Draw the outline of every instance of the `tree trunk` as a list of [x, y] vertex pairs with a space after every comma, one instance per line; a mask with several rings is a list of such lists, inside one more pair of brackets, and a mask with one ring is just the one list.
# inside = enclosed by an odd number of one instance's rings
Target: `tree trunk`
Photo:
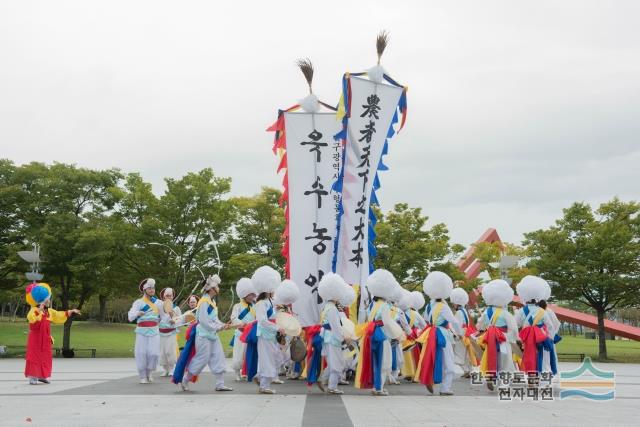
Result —
[[599, 352], [599, 360], [607, 360], [606, 337], [604, 322], [604, 318], [605, 314], [604, 310], [597, 309], [598, 326], [598, 330]]
[[63, 335], [63, 352], [69, 352], [70, 348], [70, 340], [72, 321], [73, 323], [72, 317], [69, 317], [64, 324]]
[[106, 321], [107, 313], [107, 296], [105, 295], [99, 295], [99, 319], [102, 323]]

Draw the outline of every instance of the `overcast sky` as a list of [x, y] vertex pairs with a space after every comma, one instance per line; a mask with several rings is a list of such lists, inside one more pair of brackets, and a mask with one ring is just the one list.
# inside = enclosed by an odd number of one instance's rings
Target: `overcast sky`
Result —
[[32, 160], [66, 162], [92, 168], [118, 167], [125, 171], [138, 171], [161, 193], [165, 176], [175, 177], [210, 166], [218, 175], [233, 177], [232, 194], [255, 194], [263, 185], [279, 186], [271, 135], [265, 132], [279, 108], [289, 107], [306, 94], [305, 82], [293, 62], [300, 57], [310, 57], [316, 67], [315, 92], [327, 103], [336, 104], [344, 71], [360, 72], [375, 64], [375, 35], [383, 27], [391, 32], [391, 41], [382, 63], [396, 80], [409, 86], [407, 127], [392, 141], [379, 197], [385, 211], [399, 201], [422, 207], [432, 221], [447, 223], [454, 241], [469, 245], [489, 227], [496, 227], [504, 241], [521, 242], [522, 233], [550, 225], [572, 201], [602, 202], [617, 195], [624, 199], [640, 199], [640, 1], [388, 1], [275, 1], [271, 2], [163, 1], [5, 1], [0, 2], [0, 155], [21, 164]]

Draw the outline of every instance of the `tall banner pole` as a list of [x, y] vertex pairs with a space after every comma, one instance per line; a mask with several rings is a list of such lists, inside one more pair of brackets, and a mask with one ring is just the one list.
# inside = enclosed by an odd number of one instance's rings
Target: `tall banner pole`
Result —
[[[340, 196], [332, 190], [332, 184], [338, 179], [343, 150], [339, 141], [335, 141], [333, 137], [341, 129], [341, 123], [336, 119], [335, 108], [319, 101], [312, 91], [313, 65], [307, 60], [301, 60], [298, 64], [308, 82], [310, 94], [293, 107], [279, 112], [278, 119], [268, 130], [276, 132], [274, 152], [280, 155], [279, 172], [284, 170], [282, 204], [285, 209], [286, 224], [283, 238], [284, 242], [282, 253], [286, 260], [285, 275], [298, 285], [301, 297], [293, 304], [293, 309], [303, 327], [319, 324], [319, 309], [322, 302], [317, 290], [318, 284], [324, 274], [332, 271], [332, 264]], [[329, 111], [321, 112], [321, 107]]]
[[375, 242], [376, 235], [374, 229], [377, 219], [371, 205], [379, 205], [376, 192], [380, 187], [379, 171], [389, 170], [382, 160], [389, 150], [389, 141], [396, 133], [395, 126], [400, 123], [398, 131], [404, 126], [407, 113], [407, 87], [401, 85], [391, 78], [380, 64], [380, 59], [387, 44], [387, 32], [381, 32], [377, 39], [378, 65], [362, 73], [345, 73], [342, 82], [342, 94], [337, 114], [342, 123], [342, 130], [335, 136], [343, 144], [343, 164], [340, 177], [332, 189], [341, 194], [341, 203], [338, 216], [333, 265], [333, 270], [360, 291], [358, 321], [362, 322], [369, 302], [365, 281], [374, 268], [373, 261], [376, 255]]

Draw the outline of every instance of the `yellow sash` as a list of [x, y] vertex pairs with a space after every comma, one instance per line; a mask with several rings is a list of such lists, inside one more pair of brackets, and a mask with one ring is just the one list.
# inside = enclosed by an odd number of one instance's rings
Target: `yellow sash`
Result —
[[200, 306], [205, 303], [209, 304], [211, 306], [215, 309], [217, 309], [217, 305], [216, 305], [215, 301], [211, 300], [210, 297], [206, 296], [204, 296], [198, 301], [197, 305], [196, 310], [199, 310]]
[[533, 326], [534, 326], [538, 325], [544, 316], [545, 314], [545, 310], [541, 308], [540, 308], [537, 313], [533, 320]]
[[[253, 315], [254, 319], [256, 318], [256, 314], [253, 306], [250, 306], [243, 298], [241, 301], [241, 305], [243, 308], [242, 312], [244, 309], [249, 308], [249, 313]], [[214, 304], [214, 308], [216, 308], [216, 307]]]
[[143, 302], [145, 302], [155, 314], [159, 314], [159, 310], [155, 303], [150, 300], [147, 296], [148, 295], [144, 295], [143, 298]]

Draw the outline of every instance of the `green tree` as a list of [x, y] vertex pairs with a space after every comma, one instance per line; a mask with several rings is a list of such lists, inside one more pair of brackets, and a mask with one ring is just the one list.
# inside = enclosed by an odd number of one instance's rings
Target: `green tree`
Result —
[[598, 320], [599, 357], [606, 360], [607, 356], [604, 322], [607, 313], [617, 308], [636, 307], [640, 304], [640, 205], [636, 202], [624, 202], [615, 198], [611, 201], [601, 204], [595, 212], [587, 203], [575, 203], [570, 207], [563, 210], [563, 217], [557, 220], [555, 225], [543, 230], [539, 230], [526, 234], [525, 244], [529, 245], [532, 258], [530, 264], [539, 271], [543, 278], [559, 283], [553, 288], [556, 298], [569, 301], [577, 301], [595, 310]]
[[224, 273], [225, 280], [234, 283], [242, 277], [250, 277], [254, 270], [262, 265], [269, 264], [283, 274], [285, 260], [281, 253], [283, 246], [282, 236], [285, 224], [284, 209], [278, 205], [282, 193], [278, 189], [263, 187], [259, 194], [249, 197], [238, 197], [231, 199], [234, 211], [234, 232], [223, 248], [223, 257], [227, 260]]
[[436, 270], [444, 271], [455, 280], [463, 279], [464, 275], [455, 266], [454, 261], [465, 248], [459, 244], [451, 244], [448, 230], [445, 224], [439, 223], [427, 228], [428, 217], [422, 215], [421, 208], [411, 208], [405, 203], [395, 204], [393, 210], [385, 214], [376, 209], [378, 221], [375, 227], [377, 255], [374, 262], [376, 268], [383, 268], [392, 272], [400, 284], [411, 290], [418, 289], [429, 271]]
[[[44, 260], [42, 269], [46, 280], [53, 284], [54, 295], [60, 302], [62, 309], [69, 309], [74, 301], [80, 309], [91, 295], [92, 289], [87, 282], [83, 283], [77, 280], [76, 273], [78, 266], [86, 262], [86, 254], [82, 242], [90, 239], [89, 235], [94, 232], [92, 222], [97, 221], [111, 210], [118, 200], [117, 186], [122, 174], [115, 169], [96, 171], [65, 164], [55, 163], [50, 166], [35, 162], [16, 167], [7, 188], [19, 190], [18, 203], [15, 207], [11, 226], [17, 239], [27, 248], [31, 242], [39, 242]], [[70, 336], [72, 321], [71, 317], [64, 325], [63, 347], [66, 351], [70, 348]]]

